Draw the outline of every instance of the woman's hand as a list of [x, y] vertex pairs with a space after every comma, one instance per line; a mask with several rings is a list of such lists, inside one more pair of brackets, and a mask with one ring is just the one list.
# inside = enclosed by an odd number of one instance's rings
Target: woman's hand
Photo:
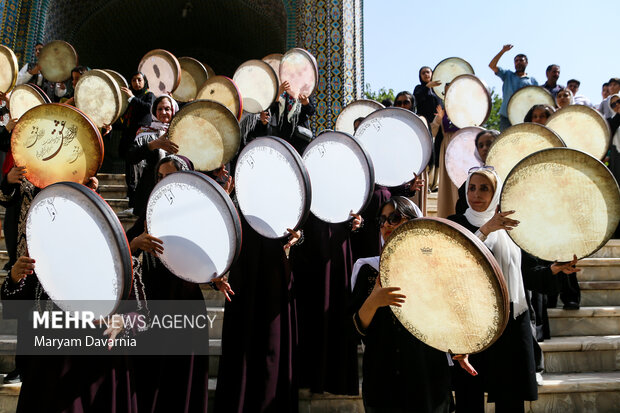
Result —
[[474, 367], [471, 365], [468, 359], [468, 354], [464, 354], [466, 355], [454, 355], [452, 358], [453, 360], [458, 361], [459, 365], [467, 372], [471, 375], [473, 376], [477, 376], [478, 374]]
[[426, 85], [427, 88], [433, 88], [441, 85], [443, 83], [440, 81], [434, 80], [433, 82], [433, 80], [429, 82]]
[[41, 66], [38, 64], [36, 64], [32, 69], [28, 70], [28, 73], [32, 75], [36, 75], [40, 73]]
[[289, 233], [289, 238], [287, 244], [284, 245], [283, 249], [286, 251], [299, 242], [300, 239], [302, 234], [300, 230], [295, 231], [289, 228], [286, 229]]
[[288, 81], [284, 81], [286, 82], [281, 83], [278, 90], [278, 96], [283, 95], [281, 94], [285, 92], [289, 93], [290, 91], [290, 84]]
[[260, 114], [260, 121], [263, 125], [267, 125], [269, 122], [271, 117], [268, 111], [262, 111]]
[[19, 119], [17, 118], [11, 118], [5, 126], [5, 128], [8, 132], [12, 132]]
[[110, 125], [105, 124], [102, 128], [104, 131], [103, 136], [105, 136], [109, 134], [112, 130], [112, 125]]
[[378, 308], [392, 305], [397, 307], [401, 307], [405, 300], [406, 296], [396, 292], [402, 289], [399, 287], [382, 287], [380, 283], [380, 278], [378, 275], [376, 279], [375, 285], [370, 295], [367, 300], [376, 308]]
[[230, 295], [235, 295], [235, 294], [230, 285], [227, 281], [227, 277], [225, 276], [222, 276], [214, 278], [211, 281], [215, 283], [216, 289], [223, 293], [228, 301], [232, 301]]
[[114, 314], [109, 322], [108, 327], [103, 333], [104, 336], [108, 336], [111, 341], [108, 346], [108, 350], [112, 350], [114, 340], [117, 336], [119, 334], [123, 331], [124, 327], [124, 320], [121, 314]]
[[356, 231], [361, 228], [363, 223], [363, 219], [361, 215], [354, 213], [351, 211], [349, 216], [353, 217], [351, 228], [352, 231]]
[[167, 133], [160, 137], [148, 143], [149, 150], [161, 149], [169, 153], [176, 154], [178, 151], [178, 145], [170, 140], [168, 138]]
[[72, 98], [67, 99], [64, 103], [68, 105], [74, 105], [74, 97], [70, 97]]
[[500, 230], [505, 230], [509, 231], [518, 225], [519, 221], [508, 218], [508, 215], [514, 214], [516, 212], [514, 210], [505, 212], [499, 212], [499, 205], [496, 209], [495, 215], [481, 227], [480, 226], [480, 231], [486, 236], [495, 231]]
[[99, 183], [98, 179], [97, 178], [93, 176], [94, 177], [89, 177], [84, 185], [88, 187], [94, 191], [97, 191]]
[[10, 275], [11, 279], [14, 283], [17, 283], [29, 275], [33, 274], [35, 267], [35, 260], [26, 256], [20, 256], [12, 267]]
[[561, 272], [565, 274], [570, 274], [582, 271], [581, 269], [575, 267], [578, 261], [578, 260], [575, 254], [573, 256], [573, 260], [569, 262], [563, 263], [554, 262], [550, 267], [553, 274], [557, 274]]
[[134, 97], [134, 96], [132, 92], [129, 88], [123, 86], [123, 87], [120, 88], [122, 93], [126, 94], [128, 98]]
[[309, 104], [309, 99], [306, 95], [300, 94], [299, 97], [300, 102], [301, 102], [304, 106]]
[[10, 184], [19, 184], [24, 178], [26, 171], [26, 167], [14, 166], [9, 172], [7, 175], [7, 182]]
[[414, 172], [413, 171], [414, 178], [413, 180], [405, 184], [405, 186], [409, 188], [410, 191], [419, 191], [423, 189], [424, 188], [424, 184], [425, 182], [421, 175], [418, 175]]
[[144, 251], [156, 256], [164, 251], [163, 245], [163, 241], [157, 238], [152, 236], [146, 232], [143, 232], [142, 234], [135, 238], [130, 242], [130, 248], [132, 253], [137, 253], [138, 249]]

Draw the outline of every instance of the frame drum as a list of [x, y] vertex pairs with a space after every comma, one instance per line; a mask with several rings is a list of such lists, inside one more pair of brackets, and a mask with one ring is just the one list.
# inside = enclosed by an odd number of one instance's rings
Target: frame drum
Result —
[[122, 98], [120, 89], [114, 78], [103, 70], [93, 69], [83, 74], [77, 83], [75, 89], [75, 106], [91, 118], [97, 127], [101, 128], [105, 125], [110, 125], [116, 121], [120, 115], [122, 107]]
[[46, 44], [41, 50], [39, 55], [38, 62], [41, 68], [41, 73], [45, 79], [51, 82], [63, 82], [71, 78], [71, 71], [78, 65], [78, 56], [73, 46], [66, 42], [61, 40], [55, 40]]
[[400, 292], [408, 297], [401, 307], [390, 306], [392, 311], [406, 329], [422, 342], [441, 351], [457, 354], [477, 353], [489, 347], [502, 333], [508, 321], [509, 313], [509, 300], [507, 288], [498, 264], [488, 248], [473, 234], [458, 224], [439, 218], [418, 218], [403, 224], [394, 231], [386, 242], [380, 260], [381, 286], [386, 287], [401, 287]]
[[460, 129], [453, 136], [445, 151], [445, 162], [447, 173], [454, 185], [458, 188], [467, 180], [469, 168], [483, 165], [476, 155], [477, 151], [475, 141], [476, 135], [486, 129], [472, 126]]
[[511, 97], [508, 103], [507, 110], [509, 120], [512, 125], [516, 125], [524, 122], [525, 116], [534, 105], [541, 104], [549, 105], [551, 107], [555, 107], [555, 102], [550, 92], [548, 92], [544, 87], [530, 85], [522, 88], [515, 92]]
[[381, 103], [368, 99], [359, 99], [345, 106], [336, 119], [335, 128], [336, 131], [344, 132], [353, 135], [355, 132], [353, 122], [360, 117], [364, 118], [376, 110], [382, 109], [385, 107]]
[[290, 85], [290, 95], [296, 99], [300, 95], [311, 96], [315, 90], [318, 83], [318, 68], [316, 60], [313, 55], [306, 50], [299, 48], [293, 48], [286, 52], [281, 61], [279, 69], [279, 77], [282, 83], [288, 81]]
[[171, 53], [162, 49], [156, 49], [147, 53], [141, 60], [138, 67], [138, 71], [143, 72], [149, 82], [150, 89], [157, 97], [163, 94], [172, 93], [178, 87], [181, 80], [181, 67], [176, 57]]
[[440, 81], [441, 85], [433, 88], [436, 94], [443, 100], [445, 99], [445, 85], [450, 82], [459, 75], [468, 74], [474, 75], [475, 73], [472, 67], [468, 62], [461, 58], [455, 57], [450, 57], [439, 62], [434, 69], [431, 80], [434, 81]]
[[211, 171], [230, 161], [237, 153], [240, 143], [240, 126], [234, 115], [222, 103], [206, 100], [198, 100], [185, 105], [172, 119], [168, 132], [170, 140], [178, 144], [179, 148], [178, 154], [190, 157], [197, 170], [204, 171]]
[[130, 87], [126, 79], [119, 73], [113, 70], [109, 69], [104, 69], [104, 71], [112, 77], [119, 87], [121, 98], [121, 109], [119, 117], [123, 116], [126, 111], [128, 107], [128, 97], [120, 88], [123, 87], [130, 88]]
[[203, 64], [197, 60], [190, 57], [182, 57], [178, 59], [181, 69], [181, 78], [179, 86], [177, 87], [172, 95], [175, 100], [182, 102], [188, 102], [194, 100], [197, 94], [209, 77], [206, 69]]
[[502, 211], [515, 210], [511, 218], [520, 221], [520, 225], [508, 232], [517, 245], [532, 255], [548, 261], [571, 261], [574, 254], [580, 259], [591, 255], [603, 246], [612, 236], [620, 220], [620, 191], [612, 174], [601, 161], [583, 152], [568, 148], [551, 148], [534, 153], [517, 164], [508, 175], [502, 190], [500, 203]]
[[598, 159], [603, 159], [607, 153], [610, 141], [611, 133], [610, 127], [604, 117], [596, 110], [584, 105], [569, 105], [559, 110], [550, 116], [546, 124], [546, 126], [556, 132], [564, 141], [568, 147], [583, 151]]
[[491, 146], [487, 157], [486, 164], [493, 167], [504, 183], [512, 168], [516, 165], [523, 159], [533, 153], [544, 149], [565, 147], [566, 146], [560, 137], [550, 129], [542, 125], [534, 123], [522, 123], [508, 128], [497, 137]]
[[9, 103], [10, 118], [21, 118], [21, 116], [29, 110], [35, 107], [46, 103], [50, 103], [50, 100], [42, 89], [32, 84], [25, 84], [21, 85], [17, 85], [10, 94]]
[[208, 79], [198, 93], [196, 97], [197, 100], [211, 100], [222, 104], [228, 108], [239, 121], [243, 112], [243, 103], [241, 94], [237, 86], [233, 80], [224, 76], [215, 76]]
[[19, 68], [17, 58], [12, 49], [0, 44], [0, 92], [6, 93], [12, 89], [16, 84]]
[[283, 56], [283, 54], [279, 53], [274, 53], [266, 56], [262, 58], [262, 60], [270, 65], [276, 74], [276, 75], [278, 79], [278, 84], [280, 84], [279, 70], [280, 66]]
[[185, 171], [171, 174], [162, 179], [154, 188], [149, 198], [146, 217], [149, 233], [163, 241], [164, 252], [158, 256], [164, 265], [173, 273], [184, 280], [195, 283], [209, 282], [215, 277], [225, 274], [238, 256], [241, 246], [241, 223], [236, 209], [230, 198], [217, 182], [203, 174], [191, 171]]
[[120, 301], [129, 297], [132, 284], [132, 260], [129, 245], [122, 226], [111, 207], [91, 189], [72, 182], [61, 182], [49, 186], [36, 195], [27, 214], [26, 231], [27, 245], [30, 256], [36, 259], [36, 274], [46, 292], [58, 307], [66, 311], [94, 311], [96, 319], [114, 313]]
[[240, 209], [248, 223], [256, 232], [265, 237], [273, 239], [285, 237], [289, 235], [287, 228], [295, 230], [299, 228], [306, 219], [310, 210], [311, 200], [311, 191], [310, 180], [302, 159], [294, 148], [283, 139], [269, 136], [256, 138], [246, 145], [239, 155], [235, 170], [235, 191]]
[[332, 223], [340, 223], [351, 219], [350, 212], [359, 213], [363, 211], [370, 201], [374, 188], [374, 171], [370, 157], [356, 139], [346, 133], [334, 131], [324, 131], [308, 145], [303, 154], [303, 160], [309, 175], [312, 188], [312, 195], [311, 212], [318, 218], [325, 222]]
[[488, 89], [485, 83], [473, 75], [466, 74], [460, 75], [453, 79], [448, 90], [445, 94], [445, 109], [448, 116], [454, 125], [460, 128], [472, 126], [480, 126], [485, 123], [490, 114], [492, 102]]
[[216, 74], [214, 70], [207, 64], [203, 62], [202, 63], [205, 68], [207, 72], [208, 77], [206, 78], [208, 79], [213, 77], [217, 75]]
[[98, 128], [88, 117], [78, 109], [69, 105], [53, 103], [36, 106], [24, 114], [13, 130], [11, 141], [12, 154], [17, 166], [27, 166], [25, 177], [36, 186], [42, 188], [54, 183], [65, 181], [84, 183], [86, 179], [95, 175], [100, 167], [103, 160], [103, 141]]
[[421, 118], [412, 112], [401, 108], [390, 107], [375, 111], [364, 119], [354, 135], [362, 144], [371, 157], [375, 173], [375, 183], [390, 187], [397, 186], [410, 181], [414, 178], [414, 173], [420, 175], [427, 165], [431, 157], [432, 151], [432, 139], [428, 128]]
[[246, 112], [251, 113], [259, 113], [268, 109], [277, 97], [279, 85], [277, 75], [271, 66], [267, 63], [261, 60], [250, 60], [238, 67], [233, 76], [233, 80], [237, 86], [243, 99], [243, 107]]

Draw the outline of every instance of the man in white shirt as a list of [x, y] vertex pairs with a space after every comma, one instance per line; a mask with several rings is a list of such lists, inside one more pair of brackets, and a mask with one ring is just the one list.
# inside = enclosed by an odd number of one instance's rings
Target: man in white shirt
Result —
[[588, 98], [582, 95], [579, 95], [578, 92], [580, 86], [580, 82], [576, 79], [570, 79], [567, 83], [567, 88], [573, 93], [574, 99], [574, 104], [582, 105], [590, 107], [594, 107], [593, 106]]

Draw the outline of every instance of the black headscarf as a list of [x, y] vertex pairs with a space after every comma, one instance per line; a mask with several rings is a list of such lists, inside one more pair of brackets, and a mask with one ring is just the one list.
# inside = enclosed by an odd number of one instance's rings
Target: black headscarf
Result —
[[[135, 71], [137, 72], [133, 73], [130, 79], [130, 84], [129, 86], [135, 96], [140, 96], [148, 92], [149, 85], [147, 77], [141, 72], [139, 71]], [[135, 90], [131, 81], [136, 75], [140, 75], [143, 77], [144, 81], [144, 86], [143, 88], [139, 90]]]
[[419, 76], [420, 84], [415, 87], [414, 92], [414, 96], [417, 104], [416, 111], [417, 114], [424, 117], [427, 121], [429, 125], [432, 123], [437, 105], [443, 105], [441, 100], [432, 89], [426, 86], [427, 82], [423, 82], [421, 76], [422, 69], [431, 68], [427, 66], [422, 66], [419, 71]]

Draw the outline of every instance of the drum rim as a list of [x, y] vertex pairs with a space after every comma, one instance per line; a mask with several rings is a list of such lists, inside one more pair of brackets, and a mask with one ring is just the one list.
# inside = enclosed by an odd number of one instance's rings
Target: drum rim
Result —
[[[280, 84], [279, 70], [279, 66], [281, 63], [282, 59], [284, 55], [281, 53], [270, 53], [259, 60], [261, 60], [267, 63], [271, 66], [267, 60], [269, 59], [278, 60], [278, 68], [277, 72], [276, 70], [272, 65], [272, 68], [276, 74], [276, 76], [278, 80], [278, 84]], [[274, 57], [274, 56], [278, 56], [279, 57]]]
[[[445, 150], [445, 156], [447, 156], [449, 150], [452, 144], [453, 145], [455, 141], [456, 143], [456, 139], [460, 134], [464, 133], [470, 129], [477, 129], [479, 133], [483, 131], [490, 131], [480, 126], [466, 126], [468, 127], [461, 128], [452, 135], [452, 137]], [[463, 184], [457, 185], [450, 173], [450, 169], [447, 168], [447, 161], [446, 164], [446, 171], [451, 181], [455, 186], [459, 187]], [[475, 147], [474, 150], [478, 150]]]
[[12, 80], [7, 90], [0, 91], [4, 93], [7, 93], [13, 89], [16, 85], [17, 80], [19, 71], [19, 66], [17, 58], [13, 50], [7, 46], [3, 45], [0, 45], [0, 53], [6, 56], [10, 66], [12, 74]]
[[376, 104], [378, 106], [376, 110], [383, 109], [386, 107], [382, 104], [372, 99], [363, 98], [357, 99], [352, 101], [344, 107], [342, 109], [336, 118], [334, 125], [334, 130], [336, 131], [348, 133], [344, 131], [337, 128], [342, 125], [338, 125], [343, 121], [340, 120], [343, 113], [345, 113], [345, 110], [358, 102], [365, 103], [372, 105]]
[[[365, 200], [361, 207], [354, 213], [361, 214], [367, 208], [371, 201], [374, 190], [375, 183], [374, 170], [374, 166], [372, 162], [372, 159], [359, 140], [352, 135], [345, 132], [327, 129], [321, 132], [318, 136], [309, 143], [301, 156], [303, 162], [305, 155], [313, 145], [318, 145], [318, 143], [314, 144], [323, 135], [329, 133], [336, 134], [343, 137], [344, 139], [348, 139], [356, 145], [365, 160], [368, 167], [368, 172], [370, 183], [365, 196]], [[354, 218], [349, 216], [349, 219], [341, 222], [346, 222], [350, 221]], [[308, 176], [310, 175], [308, 171]]]
[[383, 259], [383, 254], [390, 250], [389, 245], [392, 240], [395, 239], [395, 235], [406, 231], [411, 227], [418, 225], [423, 225], [430, 222], [437, 222], [444, 225], [460, 234], [475, 245], [481, 256], [486, 260], [495, 276], [493, 279], [496, 280], [497, 286], [502, 296], [500, 300], [503, 312], [500, 316], [502, 319], [496, 337], [478, 352], [484, 351], [497, 341], [507, 326], [510, 316], [510, 302], [507, 284], [502, 273], [501, 268], [493, 255], [486, 245], [473, 233], [463, 226], [457, 223], [444, 218], [436, 217], [420, 217], [405, 222], [393, 231], [385, 242], [383, 249], [381, 253], [379, 274], [383, 285], [383, 277], [381, 273]]
[[[269, 75], [272, 80], [276, 86], [269, 106], [261, 111], [265, 111], [275, 102], [278, 97], [279, 86], [280, 84], [279, 78], [274, 69], [266, 62], [262, 60], [258, 59], [250, 59], [250, 60], [243, 62], [235, 71], [232, 78], [233, 82], [235, 77], [241, 68], [247, 65], [256, 64], [264, 69]], [[246, 110], [247, 113], [252, 113], [256, 114], [261, 112], [250, 112]], [[243, 98], [243, 96], [239, 89], [240, 97]], [[238, 87], [235, 81], [235, 85]]]
[[[9, 98], [8, 105], [9, 113], [12, 119], [13, 118], [17, 117], [13, 115], [11, 107], [11, 98], [16, 90], [28, 90], [32, 92], [36, 93], [36, 97], [40, 98], [41, 102], [40, 105], [45, 104], [51, 103], [51, 102], [43, 90], [38, 87], [38, 86], [26, 83], [27, 84], [18, 85], [13, 88], [11, 92], [11, 96]], [[22, 116], [27, 113], [31, 108], [22, 114]]]
[[138, 67], [138, 71], [143, 72], [142, 68], [146, 59], [154, 55], [164, 56], [171, 64], [171, 65], [176, 72], [176, 79], [171, 91], [167, 92], [173, 93], [176, 89], [180, 83], [181, 71], [180, 63], [174, 54], [164, 49], [153, 49], [146, 53], [140, 60]]
[[[122, 101], [123, 95], [118, 84], [114, 78], [104, 70], [98, 69], [92, 69], [92, 70], [85, 72], [80, 78], [75, 87], [74, 96], [76, 106], [75, 107], [79, 109], [77, 106], [78, 104], [78, 99], [77, 95], [80, 87], [80, 83], [84, 80], [94, 76], [104, 80], [112, 90], [115, 95], [115, 99], [117, 106], [113, 120], [108, 124], [111, 125], [119, 119], [122, 106]], [[102, 126], [97, 125], [98, 128], [104, 127]], [[92, 121], [92, 119], [88, 118]]]
[[[195, 68], [196, 68], [203, 74], [205, 79], [201, 85], [197, 87], [197, 94], [204, 84], [208, 80], [209, 76], [207, 71], [203, 63], [194, 58], [188, 56], [184, 56], [177, 59], [182, 70], [183, 68], [183, 62], [187, 62]], [[180, 102], [191, 102], [192, 100], [185, 101], [177, 97], [173, 92], [173, 98]], [[195, 76], [192, 76], [194, 79], [195, 81]], [[194, 100], [196, 97], [194, 95]], [[176, 93], [176, 88], [175, 91]]]
[[[507, 116], [510, 121], [510, 114], [511, 102], [514, 102], [515, 96], [518, 96], [520, 94], [525, 93], [524, 90], [534, 90], [544, 91], [542, 94], [549, 99], [552, 103], [547, 105], [555, 108], [555, 102], [551, 93], [542, 86], [532, 85], [527, 85], [515, 91], [509, 100], [506, 107]], [[522, 119], [519, 122], [511, 125], [512, 126], [516, 125], [520, 123], [524, 123]], [[547, 104], [546, 102], [542, 104]]]
[[[489, 156], [493, 148], [500, 139], [504, 138], [509, 135], [508, 132], [512, 132], [511, 129], [513, 130], [526, 128], [530, 128], [539, 129], [539, 127], [544, 128], [541, 130], [545, 130], [551, 132], [562, 146], [560, 147], [567, 147], [565, 143], [561, 137], [554, 131], [552, 129], [540, 124], [531, 122], [524, 122], [514, 125], [512, 125], [499, 134], [493, 142], [489, 148]], [[535, 124], [537, 126], [531, 126]]]
[[122, 117], [128, 108], [129, 103], [127, 95], [120, 90], [121, 82], [123, 87], [129, 88], [129, 85], [126, 79], [123, 75], [116, 71], [111, 69], [101, 69], [110, 75], [115, 81], [119, 87], [121, 98], [121, 108], [120, 113], [118, 117], [115, 121]]
[[[606, 155], [609, 150], [611, 143], [611, 130], [608, 123], [603, 116], [603, 115], [596, 110], [590, 107], [584, 105], [580, 105], [572, 104], [560, 109], [555, 112], [548, 118], [547, 123], [554, 118], [561, 116], [559, 113], [563, 114], [570, 112], [574, 112], [592, 114], [598, 124], [602, 125], [605, 130], [606, 136], [606, 145], [603, 154], [602, 158], [599, 158], [601, 161]], [[550, 126], [549, 129], [554, 130]], [[563, 143], [565, 141], [562, 139]], [[565, 146], [567, 146], [565, 142]]]
[[[89, 176], [95, 176], [101, 167], [104, 157], [104, 145], [100, 130], [95, 124], [90, 117], [80, 110], [74, 106], [62, 103], [45, 103], [47, 104], [38, 105], [30, 109], [22, 115], [22, 117], [31, 111], [39, 108], [45, 105], [51, 105], [63, 107], [66, 107], [77, 112], [84, 117], [84, 118], [90, 125], [95, 132], [97, 139], [98, 143], [98, 147], [100, 150], [100, 154], [98, 162], [97, 167], [92, 170], [87, 170], [87, 175], [92, 171], [92, 174]], [[11, 138], [11, 154], [16, 161], [19, 157], [15, 157], [14, 153], [16, 146], [13, 139], [16, 139], [16, 135], [12, 133]], [[59, 182], [55, 182], [47, 185], [41, 189], [43, 189]], [[62, 182], [72, 182], [70, 181], [59, 181]], [[84, 177], [88, 179], [88, 176]], [[34, 182], [30, 181], [32, 182], [34, 186]]]
[[201, 62], [205, 68], [207, 72], [207, 80], [212, 77], [215, 77], [216, 75], [216, 74], [212, 67], [206, 63], [202, 62]]
[[[466, 78], [471, 79], [478, 83], [486, 93], [485, 94], [487, 98], [487, 111], [485, 116], [480, 125], [472, 125], [480, 127], [485, 123], [486, 123], [490, 115], [492, 107], [492, 102], [491, 95], [489, 92], [488, 87], [484, 81], [476, 76], [472, 74], [461, 74], [454, 78], [451, 83], [453, 83], [462, 78]], [[447, 104], [445, 104], [446, 108], [445, 109], [446, 113], [449, 117]], [[465, 127], [469, 127], [469, 125], [462, 127], [461, 126], [454, 124], [461, 129]], [[445, 96], [444, 97], [444, 103], [445, 101]]]
[[316, 59], [310, 52], [305, 49], [296, 47], [290, 49], [283, 55], [280, 66], [278, 76], [279, 79], [282, 79], [282, 64], [287, 56], [291, 55], [295, 53], [303, 55], [310, 63], [313, 67], [315, 76], [314, 85], [311, 92], [308, 95], [308, 97], [312, 96], [316, 91], [319, 82], [319, 78], [318, 65]]
[[[133, 266], [132, 255], [129, 242], [120, 220], [106, 201], [98, 194], [93, 190], [75, 182], [67, 181], [62, 181], [47, 186], [45, 189], [55, 186], [68, 186], [81, 194], [97, 208], [115, 239], [118, 247], [123, 275], [123, 280], [120, 286], [121, 290], [116, 304], [114, 308], [109, 314], [113, 314], [121, 303], [121, 301], [129, 298], [133, 284]], [[37, 202], [39, 198], [43, 198], [44, 189], [42, 190], [33, 198], [32, 205]]]
[[[455, 56], [445, 58], [440, 61], [436, 65], [432, 70], [433, 74], [431, 77], [431, 81], [438, 80], [434, 76], [437, 69], [442, 64], [450, 60], [458, 60], [465, 63], [466, 66], [471, 70], [471, 74], [475, 76], [475, 71], [469, 62], [462, 58]], [[436, 95], [443, 101], [445, 97], [445, 83], [437, 87], [443, 87], [443, 92], [441, 95], [436, 89], [436, 87], [432, 88]]]
[[[566, 147], [561, 147], [559, 148], [546, 148], [533, 153], [524, 158], [514, 166], [507, 176], [502, 186], [502, 190], [500, 194], [499, 203], [500, 211], [502, 210], [501, 206], [506, 188], [506, 184], [517, 168], [526, 161], [535, 156], [544, 156], [539, 154], [552, 151], [556, 152], [558, 151], [569, 151], [577, 153], [577, 156], [583, 156], [587, 159], [594, 160], [593, 164], [607, 172], [608, 176], [612, 178], [612, 182], [614, 182], [619, 195], [620, 195], [620, 187], [615, 177], [602, 161], [587, 153], [578, 149]], [[591, 252], [587, 255], [583, 256], [578, 256], [578, 260], [589, 257], [601, 249], [613, 236], [613, 232]], [[513, 237], [510, 231], [506, 231], [513, 242], [526, 252], [538, 258], [540, 258], [528, 249], [519, 245]]]
[[[239, 122], [243, 113], [243, 100], [240, 92], [238, 87], [234, 81], [230, 78], [226, 76], [220, 75], [215, 75], [215, 76], [208, 78], [206, 82], [204, 83], [202, 87], [198, 92], [196, 97], [198, 97], [205, 88], [212, 83], [214, 83], [222, 79], [225, 79], [225, 83], [230, 84], [233, 86], [236, 93], [236, 101], [238, 104], [238, 115], [231, 111]], [[195, 100], [210, 100], [215, 101], [210, 99], [205, 99], [201, 98]]]
[[[427, 140], [429, 151], [427, 155], [423, 160], [421, 170], [416, 173], [420, 175], [426, 168], [431, 161], [432, 157], [433, 146], [433, 142], [432, 137], [427, 125], [422, 120], [420, 116], [411, 111], [407, 109], [392, 106], [377, 110], [368, 115], [360, 125], [360, 126], [364, 124], [364, 122], [374, 119], [374, 117], [379, 116], [380, 113], [386, 111], [411, 115], [416, 119], [415, 122], [418, 122], [424, 128], [420, 128], [427, 131], [426, 137], [428, 138]], [[362, 140], [356, 134], [355, 136], [359, 142], [363, 144]], [[375, 184], [386, 186], [381, 183], [375, 181]], [[401, 185], [409, 181], [405, 181], [399, 185]], [[376, 170], [375, 172], [375, 178], [376, 176]]]
[[[239, 154], [238, 161], [247, 152], [255, 146], [264, 141], [275, 141], [285, 149], [291, 156], [296, 165], [301, 177], [302, 185], [304, 192], [304, 203], [302, 207], [303, 211], [297, 223], [292, 229], [297, 230], [303, 226], [309, 215], [310, 211], [312, 196], [310, 178], [303, 161], [301, 155], [297, 152], [293, 146], [283, 139], [275, 136], [262, 136], [254, 139], [245, 146]], [[240, 202], [239, 204], [239, 209], [244, 218], [256, 233], [265, 238], [272, 239], [281, 239], [289, 235], [287, 234], [282, 235], [275, 238], [269, 238], [254, 228], [254, 227], [246, 217]], [[235, 194], [236, 192], [239, 186], [235, 186]], [[237, 166], [235, 169], [235, 179], [236, 177]]]
[[241, 132], [239, 123], [234, 114], [230, 110], [230, 109], [221, 103], [213, 100], [205, 99], [198, 99], [186, 104], [176, 113], [174, 115], [170, 123], [169, 134], [170, 139], [174, 141], [172, 133], [175, 129], [173, 127], [173, 122], [178, 123], [179, 121], [174, 122], [180, 115], [188, 113], [194, 109], [193, 105], [197, 107], [197, 104], [203, 105], [206, 103], [208, 109], [215, 108], [219, 110], [225, 109], [224, 113], [228, 114], [230, 114], [231, 119], [235, 119], [236, 128], [239, 136], [234, 153], [230, 154], [223, 153], [223, 164], [230, 162], [235, 156], [239, 152], [239, 148], [241, 144]]
[[[46, 43], [41, 50], [39, 56], [39, 63], [44, 56], [45, 48], [49, 45], [54, 43], [61, 44], [64, 46], [68, 46], [67, 50], [71, 51], [73, 56], [75, 57], [75, 62], [72, 68], [76, 67], [79, 61], [78, 59], [78, 55], [74, 47], [69, 43], [63, 40], [58, 40], [53, 40]], [[43, 67], [41, 67], [41, 72], [42, 76], [51, 82], [63, 82], [71, 78], [71, 73], [66, 79], [58, 80], [54, 80], [48, 77], [43, 73], [44, 71]]]
[[[167, 178], [178, 173], [191, 176], [208, 184], [219, 196], [223, 201], [233, 223], [233, 231], [235, 239], [235, 249], [230, 261], [222, 272], [218, 276], [224, 275], [228, 271], [238, 258], [240, 254], [242, 245], [242, 228], [239, 213], [233, 202], [228, 194], [217, 182], [205, 174], [195, 171], [177, 171], [161, 179], [154, 187], [149, 196], [147, 203], [147, 217], [149, 216], [148, 211], [152, 209], [151, 202], [152, 196], [156, 190], [167, 184], [166, 180], [170, 181], [174, 178]], [[162, 262], [176, 277], [189, 281], [179, 276], [169, 267], [167, 263], [162, 260]]]

